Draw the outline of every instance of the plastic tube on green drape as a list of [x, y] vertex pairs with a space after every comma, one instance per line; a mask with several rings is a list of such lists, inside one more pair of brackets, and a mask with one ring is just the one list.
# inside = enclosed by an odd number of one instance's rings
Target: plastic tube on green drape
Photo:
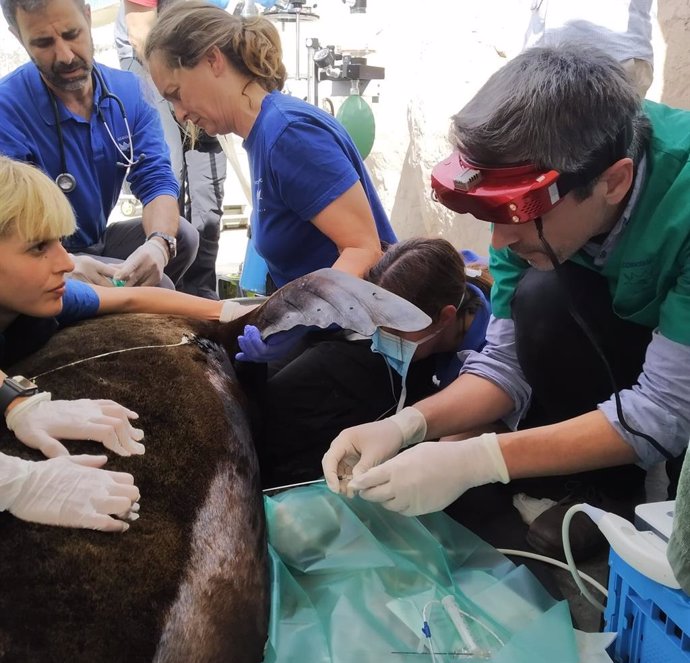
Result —
[[353, 140], [362, 158], [365, 159], [369, 154], [373, 146], [375, 135], [375, 121], [373, 111], [367, 102], [359, 94], [352, 94], [345, 99], [338, 110], [336, 117], [346, 129]]
[[[443, 513], [409, 519], [358, 498], [351, 500], [335, 495], [322, 486], [296, 488], [264, 499], [271, 555], [272, 596], [270, 633], [265, 663], [292, 663], [303, 660], [312, 663], [409, 663], [430, 660], [429, 654], [414, 656], [427, 643], [421, 629], [425, 605], [436, 651], [476, 650], [490, 656], [491, 663], [577, 663], [579, 659], [567, 602], [555, 602], [524, 567], [517, 568], [497, 551]], [[461, 635], [441, 604], [448, 596], [469, 617]]]

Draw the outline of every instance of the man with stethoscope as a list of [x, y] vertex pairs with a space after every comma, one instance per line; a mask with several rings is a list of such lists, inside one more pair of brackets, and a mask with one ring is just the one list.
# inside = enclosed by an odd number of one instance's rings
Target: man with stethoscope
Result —
[[[137, 78], [132, 74], [93, 63], [90, 8], [81, 0], [46, 0], [41, 5], [33, 0], [0, 0], [10, 30], [22, 44], [33, 62], [21, 66], [0, 81], [0, 153], [35, 164], [53, 178], [68, 198], [76, 214], [78, 229], [63, 244], [75, 256], [75, 277], [99, 285], [164, 285], [171, 288], [194, 260], [198, 246], [198, 233], [187, 221], [179, 217], [177, 202], [178, 189], [157, 113], [143, 98]], [[108, 216], [116, 204], [125, 175], [135, 196], [143, 203], [143, 217], [106, 226]]]

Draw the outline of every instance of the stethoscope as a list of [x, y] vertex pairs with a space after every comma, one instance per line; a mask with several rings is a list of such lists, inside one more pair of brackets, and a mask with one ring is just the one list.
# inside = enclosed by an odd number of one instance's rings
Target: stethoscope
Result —
[[[132, 136], [124, 105], [120, 98], [109, 91], [101, 74], [94, 65], [92, 70], [101, 87], [101, 95], [96, 107], [96, 114], [102, 122], [109, 137], [123, 161], [116, 161], [117, 165], [128, 169], [142, 161], [146, 155], [142, 153], [136, 160], [134, 156]], [[53, 93], [46, 84], [47, 90], [52, 104], [56, 125], [60, 155], [60, 172], [54, 180], [63, 193], [67, 194], [75, 190], [77, 183], [75, 176], [70, 173], [67, 168], [63, 134], [57, 102]], [[126, 128], [128, 140], [128, 155], [123, 151], [106, 122], [101, 106], [106, 99], [112, 99], [119, 108]]]

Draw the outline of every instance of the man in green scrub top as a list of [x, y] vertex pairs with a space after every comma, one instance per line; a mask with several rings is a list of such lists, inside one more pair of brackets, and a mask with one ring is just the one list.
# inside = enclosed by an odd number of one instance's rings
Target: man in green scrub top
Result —
[[[459, 156], [482, 176], [522, 163], [540, 176], [556, 170], [550, 203], [533, 218], [498, 219], [474, 210], [484, 220], [494, 221], [489, 262], [495, 283], [492, 293], [493, 316], [487, 332], [487, 345], [481, 353], [469, 353], [458, 378], [443, 391], [390, 418], [345, 430], [334, 440], [322, 464], [331, 489], [346, 490], [338, 476], [354, 475], [348, 490], [392, 510], [412, 515], [443, 509], [470, 488], [491, 483], [510, 483], [509, 491], [585, 500], [583, 486], [628, 504], [642, 500], [643, 468], [685, 452], [690, 430], [690, 113], [640, 100], [619, 64], [596, 48], [564, 43], [557, 47], [528, 49], [498, 71], [453, 119], [453, 135]], [[558, 516], [565, 510], [561, 504], [535, 520], [527, 537], [537, 549], [554, 553], [559, 547]], [[501, 419], [510, 432], [475, 435]], [[453, 442], [427, 442], [397, 453], [406, 446], [444, 436], [471, 438]], [[508, 179], [517, 191], [526, 183]]]

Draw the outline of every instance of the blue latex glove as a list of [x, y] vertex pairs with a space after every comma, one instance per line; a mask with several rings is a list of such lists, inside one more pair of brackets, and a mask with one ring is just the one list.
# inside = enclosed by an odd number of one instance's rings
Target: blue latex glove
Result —
[[236, 360], [248, 362], [265, 363], [279, 359], [287, 355], [300, 339], [309, 331], [310, 327], [300, 325], [289, 330], [272, 334], [266, 341], [262, 340], [260, 330], [251, 324], [244, 327], [244, 334], [239, 336], [237, 340], [241, 351], [235, 355]]
[[483, 265], [488, 267], [488, 259], [485, 257], [478, 254], [471, 250], [467, 249], [460, 250], [461, 255], [465, 264], [470, 264], [475, 263]]

